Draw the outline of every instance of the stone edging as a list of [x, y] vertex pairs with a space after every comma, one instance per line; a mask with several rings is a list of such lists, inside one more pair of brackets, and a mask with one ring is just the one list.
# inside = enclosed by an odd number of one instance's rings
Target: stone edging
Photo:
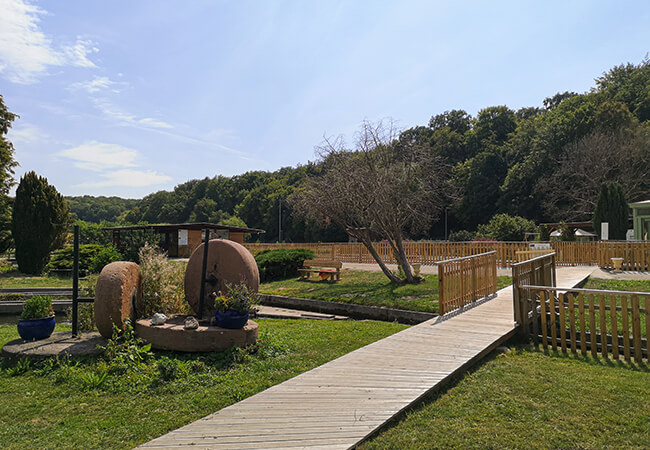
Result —
[[260, 303], [264, 305], [330, 314], [347, 316], [354, 319], [366, 319], [401, 323], [413, 325], [437, 317], [437, 314], [424, 312], [360, 305], [349, 303], [341, 303], [321, 300], [296, 298], [266, 294], [259, 294]]

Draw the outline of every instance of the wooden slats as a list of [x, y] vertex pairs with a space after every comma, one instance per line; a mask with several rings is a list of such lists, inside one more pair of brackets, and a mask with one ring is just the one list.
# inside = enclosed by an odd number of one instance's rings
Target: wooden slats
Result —
[[605, 357], [611, 356], [616, 359], [621, 356], [629, 361], [641, 362], [648, 359], [648, 338], [650, 334], [650, 292], [605, 291], [582, 289], [571, 289], [577, 292], [577, 305], [573, 293], [563, 293], [564, 288], [524, 285], [517, 290], [528, 297], [521, 304], [530, 305], [523, 314], [537, 320], [535, 310], [540, 309], [540, 330], [538, 334], [534, 321], [532, 327], [525, 327], [535, 340], [539, 334], [544, 348], [550, 347], [555, 350], [559, 347], [565, 352], [569, 347], [572, 352], [579, 350], [584, 355], [590, 353], [594, 358], [600, 353]]
[[[650, 242], [550, 242], [551, 247], [556, 254], [556, 264], [563, 266], [596, 265], [609, 269], [613, 268], [611, 257], [624, 257], [623, 270], [650, 271]], [[408, 242], [404, 244], [408, 261], [412, 264], [416, 263], [430, 265], [440, 261], [474, 255], [495, 250], [497, 266], [508, 267], [516, 263], [524, 252], [531, 252], [526, 242], [430, 242]], [[317, 257], [352, 263], [373, 263], [374, 259], [361, 243], [282, 243], [280, 244], [244, 244], [248, 249], [254, 252], [264, 249], [283, 248], [308, 248], [314, 250]], [[390, 244], [380, 242], [373, 245], [385, 263], [396, 263]]]
[[438, 266], [439, 314], [441, 315], [456, 310], [492, 294], [496, 293], [497, 282], [496, 269], [496, 252], [490, 252], [482, 254], [438, 262]]

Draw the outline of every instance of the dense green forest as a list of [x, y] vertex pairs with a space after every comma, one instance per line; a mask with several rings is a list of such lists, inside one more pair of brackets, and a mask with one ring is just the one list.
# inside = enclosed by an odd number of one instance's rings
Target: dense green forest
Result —
[[[475, 118], [463, 110], [451, 110], [432, 116], [428, 124], [402, 131], [399, 141], [425, 143], [433, 155], [441, 156], [452, 168], [452, 181], [458, 193], [457, 199], [448, 201], [449, 230], [474, 230], [497, 213], [515, 214], [537, 222], [554, 221], [591, 220], [601, 185], [605, 181], [620, 184], [628, 202], [650, 199], [650, 61], [646, 58], [642, 63], [621, 65], [613, 68], [595, 80], [595, 86], [586, 93], [562, 92], [543, 99], [543, 106], [513, 110], [505, 106], [491, 106], [479, 111]], [[273, 172], [254, 171], [231, 177], [218, 176], [186, 182], [175, 187], [173, 191], [158, 191], [138, 200], [126, 200], [113, 197], [68, 197], [72, 210], [80, 219], [91, 221], [170, 223], [205, 221], [245, 225], [267, 230], [260, 238], [269, 242], [278, 240], [278, 215], [282, 211], [282, 240], [290, 242], [348, 240], [344, 231], [327, 224], [307, 224], [293, 216], [287, 199], [301, 186], [306, 177], [316, 175], [324, 169], [321, 162], [294, 167], [286, 167]], [[444, 217], [427, 232], [410, 238], [444, 238]]]

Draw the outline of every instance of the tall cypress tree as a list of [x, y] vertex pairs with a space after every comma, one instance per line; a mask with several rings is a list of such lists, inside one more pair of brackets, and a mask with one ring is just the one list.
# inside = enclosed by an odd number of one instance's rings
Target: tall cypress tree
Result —
[[628, 226], [629, 214], [629, 207], [622, 188], [620, 184], [616, 183], [603, 183], [599, 193], [596, 206], [593, 217], [593, 223], [594, 229], [601, 239], [601, 225], [604, 221], [609, 223], [609, 239], [614, 240], [625, 240]]
[[21, 179], [16, 192], [12, 217], [12, 229], [16, 250], [16, 258], [20, 271], [27, 274], [40, 274], [47, 262], [51, 251], [62, 246], [64, 243], [67, 232], [67, 226], [70, 220], [70, 209], [62, 195], [58, 193], [54, 186], [49, 185], [46, 178], [37, 176], [33, 171], [25, 174]]

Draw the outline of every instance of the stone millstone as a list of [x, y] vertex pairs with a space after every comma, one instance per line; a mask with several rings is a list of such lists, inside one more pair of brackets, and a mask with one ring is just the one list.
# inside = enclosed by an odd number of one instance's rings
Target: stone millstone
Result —
[[138, 336], [150, 344], [155, 349], [188, 352], [216, 352], [224, 351], [235, 345], [242, 348], [256, 344], [258, 336], [258, 324], [250, 319], [242, 329], [226, 329], [214, 326], [199, 326], [195, 329], [186, 329], [184, 325], [187, 317], [181, 315], [171, 317], [165, 324], [153, 327], [148, 319], [142, 319], [135, 322], [135, 330]]
[[[203, 317], [208, 318], [214, 315], [215, 309], [213, 302], [208, 297], [211, 292], [226, 292], [226, 284], [246, 284], [251, 292], [257, 292], [259, 287], [259, 271], [253, 255], [242, 245], [229, 240], [216, 239], [209, 241], [205, 295], [203, 311]], [[185, 274], [184, 288], [187, 301], [196, 313], [200, 316], [199, 307], [201, 276], [204, 248], [205, 244], [201, 244], [190, 257]]]
[[101, 335], [107, 338], [112, 337], [113, 324], [122, 329], [125, 318], [135, 319], [135, 312], [132, 307], [142, 294], [141, 278], [138, 265], [132, 262], [119, 261], [106, 265], [101, 272], [97, 282], [94, 305], [94, 317], [97, 328]]

